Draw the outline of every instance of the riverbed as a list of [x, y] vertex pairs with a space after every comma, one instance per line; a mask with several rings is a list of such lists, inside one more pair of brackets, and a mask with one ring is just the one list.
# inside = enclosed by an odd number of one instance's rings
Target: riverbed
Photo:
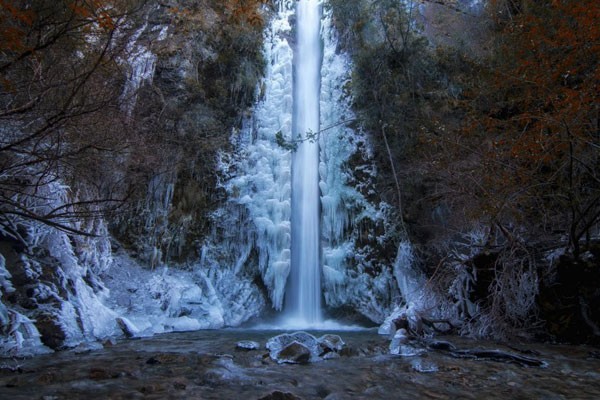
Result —
[[[412, 343], [416, 356], [388, 355], [389, 341], [372, 330], [335, 332], [345, 341], [346, 347], [336, 358], [308, 364], [279, 364], [272, 360], [264, 346], [267, 340], [282, 332], [231, 329], [166, 334], [148, 338], [105, 343], [97, 349], [81, 348], [24, 359], [0, 359], [0, 399], [244, 399], [370, 399], [600, 399], [600, 349], [594, 347], [522, 343], [501, 344], [455, 337], [435, 338], [460, 349], [498, 350], [506, 354], [542, 361], [543, 366], [532, 367], [513, 362], [501, 362], [483, 358], [458, 358], [443, 349], [432, 350], [424, 343]], [[255, 350], [236, 349], [236, 343], [242, 339], [260, 342], [262, 348]], [[325, 332], [312, 332], [317, 336]]]

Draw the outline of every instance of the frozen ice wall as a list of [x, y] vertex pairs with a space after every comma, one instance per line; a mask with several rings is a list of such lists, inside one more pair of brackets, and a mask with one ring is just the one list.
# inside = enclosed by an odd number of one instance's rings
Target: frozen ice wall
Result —
[[396, 297], [391, 270], [376, 254], [383, 243], [390, 240], [391, 228], [384, 223], [389, 206], [379, 201], [372, 182], [376, 172], [371, 156], [371, 150], [366, 136], [358, 129], [353, 129], [356, 117], [351, 109], [350, 85], [352, 66], [349, 56], [338, 49], [337, 33], [332, 22], [331, 8], [326, 5], [322, 22], [323, 58], [320, 104], [321, 115], [320, 158], [319, 168], [321, 197], [323, 293], [327, 306], [334, 307], [349, 305], [374, 321], [382, 321]]
[[[115, 335], [120, 332], [115, 320], [116, 313], [104, 304], [109, 292], [98, 277], [110, 266], [112, 259], [105, 223], [100, 219], [91, 219], [85, 222], [69, 219], [55, 221], [71, 229], [86, 232], [97, 237], [71, 236], [64, 232], [37, 221], [14, 217], [11, 221], [17, 230], [1, 232], [5, 246], [0, 257], [1, 292], [11, 295], [3, 298], [0, 307], [0, 318], [7, 329], [0, 338], [0, 354], [24, 355], [49, 351], [41, 342], [51, 347], [73, 346], [79, 343]], [[37, 198], [18, 198], [14, 200], [27, 202], [42, 215], [60, 207], [66, 212], [75, 212], [72, 207], [66, 207], [71, 202], [76, 202], [67, 186], [61, 184], [58, 179], [37, 187]], [[17, 252], [8, 248], [7, 243], [25, 247], [27, 251]]]
[[267, 63], [266, 77], [261, 84], [260, 95], [252, 116], [246, 121], [242, 130], [233, 134], [232, 139], [237, 146], [236, 154], [222, 154], [220, 163], [224, 178], [222, 185], [229, 195], [229, 203], [215, 214], [215, 219], [220, 226], [212, 245], [207, 244], [207, 248], [220, 254], [216, 261], [223, 268], [232, 268], [237, 275], [258, 273], [265, 285], [273, 307], [279, 311], [282, 307], [286, 281], [290, 270], [291, 236], [291, 151], [276, 144], [276, 134], [287, 140], [291, 140], [292, 122], [292, 69], [293, 51], [288, 39], [291, 34], [290, 20], [294, 13], [295, 0], [278, 2], [279, 11], [266, 30], [264, 52]]
[[[228, 203], [215, 213], [215, 233], [205, 247], [210, 263], [204, 262], [202, 267], [229, 269], [239, 276], [247, 276], [249, 280], [259, 278], [274, 309], [281, 310], [286, 292], [286, 281], [291, 288], [298, 283], [290, 275], [292, 203], [291, 174], [293, 150], [276, 142], [292, 142], [292, 119], [294, 108], [293, 74], [295, 69], [293, 56], [296, 49], [293, 21], [296, 1], [277, 2], [279, 9], [266, 31], [264, 52], [267, 63], [266, 75], [260, 87], [260, 96], [253, 112], [241, 131], [231, 135], [236, 151], [221, 154], [222, 186], [228, 194]], [[348, 57], [337, 50], [337, 37], [331, 21], [331, 11], [324, 1], [320, 33], [322, 50], [318, 107], [320, 133], [313, 127], [301, 128], [317, 133], [318, 173], [315, 178], [318, 185], [319, 264], [322, 292], [315, 294], [329, 307], [348, 306], [378, 322], [388, 314], [398, 288], [393, 284], [392, 259], [387, 265], [377, 258], [377, 245], [389, 240], [385, 217], [388, 206], [378, 202], [371, 181], [375, 174], [368, 143], [362, 132], [349, 128], [355, 117], [350, 108], [351, 99], [347, 89], [350, 78], [351, 65]]]

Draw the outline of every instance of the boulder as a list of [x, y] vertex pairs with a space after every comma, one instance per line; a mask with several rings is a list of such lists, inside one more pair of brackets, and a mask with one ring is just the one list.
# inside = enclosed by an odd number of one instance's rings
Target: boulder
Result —
[[345, 343], [340, 336], [332, 334], [325, 334], [318, 339], [314, 336], [305, 332], [300, 331], [295, 333], [278, 335], [268, 340], [265, 347], [270, 351], [270, 357], [279, 363], [302, 363], [320, 361], [324, 359], [329, 359], [338, 358], [338, 354], [345, 348]]
[[389, 350], [390, 354], [405, 356], [413, 356], [418, 355], [424, 352], [426, 350], [413, 347], [409, 344], [410, 338], [405, 328], [400, 328], [395, 334], [389, 346]]
[[[319, 356], [321, 353], [321, 347], [318, 340], [314, 336], [304, 332], [296, 332], [289, 334], [287, 333], [276, 336], [268, 340], [265, 347], [270, 351], [270, 357], [274, 360], [280, 363], [285, 362], [291, 362], [289, 361], [281, 361], [280, 357], [280, 353], [294, 342], [309, 350], [308, 351], [308, 362], [312, 362], [320, 360]], [[300, 352], [305, 352], [299, 346], [295, 345], [285, 351], [288, 354], [293, 354], [292, 350]], [[299, 352], [296, 356], [300, 356]], [[303, 359], [304, 356], [299, 358]]]
[[311, 350], [305, 345], [297, 341], [293, 341], [285, 346], [279, 353], [277, 359], [278, 363], [290, 363], [305, 364], [311, 361]]
[[329, 334], [321, 336], [318, 340], [319, 344], [322, 350], [321, 355], [333, 352], [337, 353], [341, 351], [344, 347], [345, 343], [339, 335]]

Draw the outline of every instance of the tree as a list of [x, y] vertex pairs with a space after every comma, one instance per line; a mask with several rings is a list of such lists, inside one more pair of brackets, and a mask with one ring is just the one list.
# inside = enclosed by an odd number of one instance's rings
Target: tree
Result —
[[[600, 177], [598, 173], [600, 140], [600, 67], [600, 31], [596, 22], [600, 17], [600, 6], [595, 0], [567, 1], [511, 2], [512, 19], [504, 23], [498, 55], [490, 84], [495, 100], [482, 119], [476, 114], [480, 128], [485, 130], [490, 146], [484, 158], [491, 212], [498, 221], [507, 217], [521, 222], [536, 220], [536, 224], [529, 224], [534, 231], [543, 234], [561, 231], [567, 234], [569, 248], [578, 259], [582, 239], [589, 239], [592, 231], [600, 221]], [[496, 7], [506, 11], [506, 2], [496, 2]]]
[[[124, 194], [118, 179], [104, 179], [117, 173], [117, 167], [104, 168], [110, 163], [126, 164], [132, 136], [122, 135], [128, 130], [120, 108], [121, 80], [113, 78], [122, 75], [121, 64], [126, 58], [127, 44], [130, 35], [128, 22], [139, 12], [145, 1], [127, 0], [48, 0], [34, 1], [0, 0], [0, 122], [0, 227], [4, 233], [15, 235], [15, 218], [38, 221], [63, 230], [81, 233], [68, 222], [73, 219], [113, 210], [121, 204]], [[88, 183], [87, 194], [72, 192], [68, 199], [54, 204], [54, 199], [42, 194], [41, 188], [57, 182], [68, 185], [76, 181]]]

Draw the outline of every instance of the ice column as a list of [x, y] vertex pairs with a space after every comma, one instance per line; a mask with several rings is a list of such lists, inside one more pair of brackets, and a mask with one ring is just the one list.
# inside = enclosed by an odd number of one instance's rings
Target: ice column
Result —
[[320, 206], [319, 187], [319, 147], [317, 137], [309, 138], [319, 132], [319, 110], [320, 70], [322, 57], [320, 31], [321, 6], [319, 0], [300, 0], [297, 4], [297, 46], [295, 57], [293, 131], [297, 140], [301, 141], [293, 159], [292, 170], [292, 225], [291, 274], [286, 295], [286, 314], [300, 324], [309, 326], [321, 322], [321, 290], [319, 210]]

